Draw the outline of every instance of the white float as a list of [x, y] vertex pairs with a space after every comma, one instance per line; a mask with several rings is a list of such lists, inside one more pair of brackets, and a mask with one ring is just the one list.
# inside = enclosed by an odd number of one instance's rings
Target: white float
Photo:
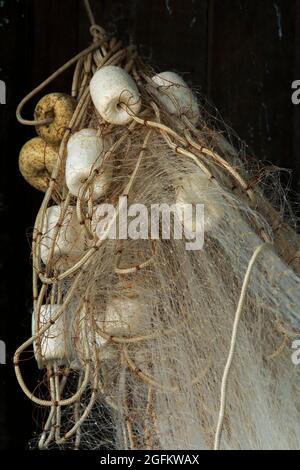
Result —
[[[202, 231], [211, 231], [218, 223], [223, 216], [222, 201], [221, 195], [217, 191], [216, 187], [212, 183], [206, 175], [195, 174], [184, 177], [177, 188], [176, 207], [179, 218], [184, 211], [187, 204], [193, 206], [193, 216], [189, 219], [185, 219], [186, 229], [191, 233], [199, 233]], [[204, 206], [204, 226], [203, 224], [203, 220], [195, 217], [195, 208], [197, 204]]]
[[[129, 123], [132, 119], [132, 114], [138, 114], [141, 107], [141, 100], [138, 88], [132, 77], [124, 70], [119, 67], [110, 65], [100, 68], [93, 76], [90, 83], [90, 94], [95, 107], [104, 120], [112, 124], [123, 125]], [[123, 103], [124, 107], [121, 106]]]
[[[69, 330], [64, 312], [41, 336], [41, 338], [34, 341], [34, 351], [36, 359], [41, 366], [55, 361], [60, 365], [65, 365], [71, 360], [72, 356], [71, 350], [68, 337], [68, 332]], [[56, 305], [42, 305], [37, 319], [36, 317], [37, 313], [33, 312], [32, 325], [32, 331], [33, 335], [36, 335], [40, 329], [53, 320], [61, 305], [54, 304]]]
[[47, 264], [50, 258], [54, 262], [61, 261], [62, 264], [75, 262], [84, 252], [84, 232], [77, 219], [75, 207], [69, 205], [68, 207], [61, 222], [60, 223], [61, 207], [59, 206], [52, 206], [47, 209], [44, 221], [40, 246], [40, 253], [42, 261]]
[[85, 182], [95, 169], [99, 169], [99, 174], [94, 177], [93, 182], [93, 199], [98, 198], [105, 194], [110, 184], [112, 175], [112, 168], [108, 167], [101, 169], [105, 153], [109, 148], [109, 141], [99, 136], [95, 129], [86, 128], [79, 131], [72, 135], [69, 140], [67, 146], [66, 173], [66, 183], [68, 188], [72, 195], [78, 196], [79, 192]]
[[151, 90], [157, 98], [170, 114], [177, 115], [175, 116], [186, 115], [194, 124], [198, 120], [200, 113], [196, 97], [183, 79], [177, 74], [173, 72], [166, 71], [158, 74], [152, 77]]

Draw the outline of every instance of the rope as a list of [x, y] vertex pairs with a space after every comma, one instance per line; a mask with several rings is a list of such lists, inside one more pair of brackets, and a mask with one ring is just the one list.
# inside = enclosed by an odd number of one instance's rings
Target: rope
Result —
[[237, 336], [238, 329], [243, 307], [245, 302], [245, 299], [252, 271], [258, 257], [261, 252], [265, 247], [271, 245], [268, 243], [264, 243], [256, 248], [249, 263], [244, 279], [239, 300], [237, 309], [235, 314], [235, 318], [233, 328], [229, 353], [223, 375], [221, 387], [220, 407], [217, 427], [215, 435], [214, 450], [220, 450], [220, 444], [223, 428], [224, 418], [226, 405], [226, 401], [227, 387], [229, 375], [232, 364], [236, 346]]
[[42, 120], [28, 120], [23, 118], [21, 114], [24, 106], [28, 102], [49, 84], [70, 67], [74, 64], [81, 58], [87, 55], [91, 52], [99, 47], [103, 42], [103, 38], [94, 43], [90, 46], [82, 51], [64, 64], [56, 71], [27, 95], [23, 99], [19, 104], [16, 111], [16, 118], [20, 124], [32, 126], [43, 125], [50, 124], [53, 120], [53, 118], [49, 118]]
[[91, 26], [97, 25], [96, 24], [96, 23], [94, 15], [91, 8], [89, 0], [84, 0], [84, 6], [85, 6], [88, 17], [91, 24]]

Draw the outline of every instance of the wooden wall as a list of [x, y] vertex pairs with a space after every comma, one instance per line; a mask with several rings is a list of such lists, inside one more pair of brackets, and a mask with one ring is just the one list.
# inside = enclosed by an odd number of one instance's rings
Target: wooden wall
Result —
[[[145, 57], [162, 70], [172, 69], [181, 73], [218, 108], [224, 118], [249, 145], [249, 151], [259, 158], [293, 170], [291, 183], [294, 190], [300, 190], [300, 108], [291, 104], [291, 83], [300, 77], [300, 0], [90, 0], [98, 22], [108, 30], [118, 32], [124, 41], [136, 43]], [[7, 105], [0, 105], [0, 180], [1, 184], [0, 203], [0, 242], [2, 251], [0, 269], [4, 275], [0, 285], [0, 339], [6, 340], [8, 352], [8, 365], [0, 367], [0, 447], [24, 447], [35, 428], [38, 414], [19, 390], [14, 377], [10, 360], [16, 346], [29, 334], [31, 309], [30, 234], [42, 196], [24, 182], [18, 173], [17, 162], [19, 149], [25, 141], [34, 135], [34, 130], [16, 124], [15, 109], [20, 99], [60, 65], [89, 42], [88, 24], [81, 0], [0, 0], [0, 78], [7, 83]], [[69, 90], [70, 73], [57, 80], [48, 90]], [[28, 367], [28, 377], [34, 378], [34, 371]], [[25, 110], [30, 117], [32, 105]]]

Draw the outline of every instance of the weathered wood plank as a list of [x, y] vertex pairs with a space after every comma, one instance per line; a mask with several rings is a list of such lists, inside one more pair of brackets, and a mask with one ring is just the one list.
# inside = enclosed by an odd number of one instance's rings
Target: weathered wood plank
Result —
[[[293, 146], [292, 157], [293, 165], [295, 169], [297, 177], [297, 184], [296, 189], [300, 202], [300, 105], [293, 106]], [[293, 49], [294, 59], [293, 76], [293, 80], [300, 80], [300, 2], [296, 0], [295, 4], [294, 17], [294, 26], [295, 40]]]
[[222, 112], [224, 117], [248, 144], [253, 150], [257, 157], [285, 167], [295, 169], [295, 160], [292, 149], [292, 141], [293, 127], [292, 123], [293, 109], [291, 102], [291, 84], [293, 80], [293, 60], [294, 2], [281, 0], [274, 1], [238, 0], [211, 0], [214, 4], [213, 19], [211, 23], [213, 28], [213, 42], [210, 61], [211, 65], [210, 78], [211, 97], [216, 105]]
[[[30, 15], [28, 19], [30, 26], [30, 40], [31, 48], [30, 55], [31, 63], [30, 71], [32, 78], [32, 85], [40, 83], [59, 67], [78, 52], [79, 44], [79, 0], [53, 0], [46, 2], [42, 2], [39, 0], [32, 0], [30, 4]], [[58, 90], [69, 92], [69, 85], [72, 75], [72, 70], [68, 70], [46, 89], [51, 91]]]
[[195, 87], [199, 88], [202, 92], [206, 91], [207, 34], [207, 0], [196, 1], [190, 0], [126, 0], [122, 2], [115, 0], [93, 0], [92, 5], [98, 22], [105, 28], [116, 33], [124, 40], [124, 44], [133, 43], [138, 46], [142, 55], [160, 70], [175, 70], [182, 74], [187, 81], [191, 81]]
[[30, 288], [30, 271], [29, 267], [30, 257], [29, 243], [26, 239], [26, 233], [33, 220], [33, 212], [36, 208], [33, 193], [28, 190], [18, 171], [18, 152], [28, 133], [28, 129], [22, 129], [17, 125], [15, 117], [15, 110], [18, 100], [25, 92], [28, 84], [26, 76], [28, 69], [28, 59], [30, 48], [28, 29], [28, 5], [27, 1], [20, 2], [14, 0], [1, 2], [0, 13], [1, 20], [0, 35], [1, 79], [5, 80], [7, 91], [6, 104], [0, 106], [0, 146], [1, 150], [0, 169], [1, 184], [0, 215], [1, 230], [0, 234], [1, 256], [0, 311], [0, 338], [6, 342], [7, 352], [7, 365], [0, 366], [0, 448], [15, 447], [24, 447], [32, 434], [30, 424], [32, 407], [24, 397], [17, 385], [11, 362], [11, 358], [14, 350], [27, 335], [30, 330], [29, 298]]
[[[142, 54], [159, 70], [171, 69], [179, 72], [204, 94], [208, 94], [225, 118], [248, 143], [258, 157], [297, 171], [300, 190], [300, 104], [297, 108], [291, 104], [291, 82], [300, 78], [300, 2], [295, 0], [179, 0], [90, 0], [97, 20], [108, 31], [114, 31], [127, 43], [137, 43]], [[20, 126], [15, 119], [15, 108], [22, 97], [68, 59], [89, 43], [88, 22], [81, 0], [2, 0], [0, 4], [0, 76], [7, 84], [7, 104], [0, 106], [1, 189], [0, 200], [1, 246], [5, 246], [0, 265], [5, 274], [0, 285], [0, 338], [7, 341], [8, 357], [12, 356], [14, 350], [30, 332], [31, 298], [30, 245], [25, 236], [30, 234], [42, 195], [27, 185], [19, 174], [17, 161], [19, 149], [25, 141], [34, 135], [34, 129]], [[0, 447], [25, 448], [35, 426], [32, 416], [32, 406], [17, 386], [11, 366], [0, 366], [0, 402], [7, 405], [0, 408]], [[48, 87], [47, 91], [69, 91], [71, 70]], [[27, 376], [35, 385], [35, 367], [29, 368], [25, 364]], [[25, 115], [30, 117], [35, 102], [25, 108]], [[19, 279], [16, 285], [16, 269]]]

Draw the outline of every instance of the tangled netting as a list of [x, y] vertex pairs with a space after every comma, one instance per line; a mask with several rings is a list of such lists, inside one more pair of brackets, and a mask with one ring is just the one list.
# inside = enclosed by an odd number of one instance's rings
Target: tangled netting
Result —
[[[300, 430], [299, 369], [291, 361], [291, 343], [300, 333], [299, 237], [283, 220], [280, 202], [284, 199], [272, 168], [265, 168], [245, 157], [243, 149], [200, 102], [200, 116], [194, 125], [185, 113], [170, 114], [159, 99], [151, 78], [155, 72], [141, 60], [133, 46], [125, 48], [115, 39], [108, 37], [102, 28], [92, 25], [93, 44], [62, 68], [23, 101], [22, 105], [66, 67], [76, 63], [72, 90], [77, 106], [61, 143], [58, 160], [36, 220], [33, 236], [33, 336], [18, 349], [15, 356], [15, 368], [19, 383], [29, 398], [49, 414], [42, 419], [41, 434], [37, 445], [41, 448], [126, 449], [296, 449], [300, 447]], [[107, 201], [120, 210], [120, 196], [127, 197], [128, 204], [138, 203], [150, 208], [152, 204], [175, 203], [179, 191], [187, 184], [195, 187], [193, 203], [203, 203], [209, 224], [202, 250], [187, 251], [186, 240], [168, 239], [145, 240], [98, 238], [93, 222], [95, 205]], [[137, 114], [126, 108], [132, 118], [128, 125], [108, 124], [97, 112], [90, 97], [89, 85], [94, 72], [106, 65], [115, 65], [126, 70], [135, 79], [142, 101], [141, 111]], [[71, 135], [83, 128], [93, 128], [111, 141], [101, 165], [91, 170], [77, 197], [71, 195], [65, 182], [66, 146]], [[70, 205], [74, 210], [84, 237], [84, 252], [74, 263], [53, 255], [57, 238], [68, 219]], [[22, 356], [34, 355], [45, 375], [33, 393], [28, 389], [21, 374]], [[46, 236], [44, 227], [47, 208], [54, 204], [61, 207], [59, 220], [51, 237], [50, 255], [46, 263], [40, 258]], [[42, 343], [63, 331], [67, 352], [61, 360], [48, 360], [42, 357]], [[113, 176], [106, 194], [95, 201], [92, 197], [93, 181], [109, 168]], [[55, 314], [44, 323], [42, 312], [45, 306], [56, 306]], [[107, 321], [107, 313], [113, 304], [120, 314], [117, 319]], [[267, 195], [279, 204], [276, 210]]]

